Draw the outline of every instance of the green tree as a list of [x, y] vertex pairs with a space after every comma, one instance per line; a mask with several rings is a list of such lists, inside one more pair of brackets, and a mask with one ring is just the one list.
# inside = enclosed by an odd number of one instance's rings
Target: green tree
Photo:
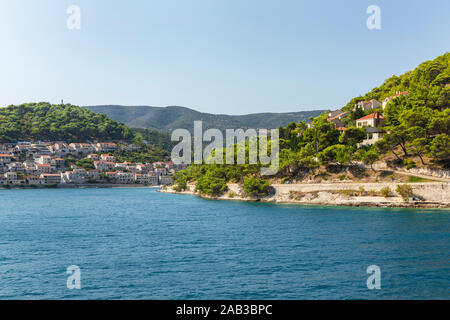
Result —
[[350, 146], [355, 147], [366, 138], [367, 134], [364, 128], [352, 127], [346, 128], [339, 138], [339, 142], [342, 144], [345, 144]]
[[428, 155], [439, 160], [449, 160], [450, 158], [450, 136], [446, 134], [439, 134], [433, 139], [428, 147]]
[[372, 170], [373, 171], [375, 172], [373, 165], [379, 158], [379, 157], [378, 153], [374, 150], [372, 149], [370, 149], [364, 153], [362, 157], [362, 159], [364, 162], [369, 164]]
[[269, 180], [257, 178], [253, 176], [248, 177], [244, 178], [244, 182], [243, 185], [245, 193], [249, 196], [264, 196], [269, 194], [270, 189], [270, 185], [268, 181]]

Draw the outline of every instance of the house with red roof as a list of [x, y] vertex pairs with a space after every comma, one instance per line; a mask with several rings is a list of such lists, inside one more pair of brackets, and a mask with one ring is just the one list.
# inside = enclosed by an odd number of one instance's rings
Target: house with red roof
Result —
[[378, 140], [382, 139], [386, 132], [382, 128], [384, 125], [384, 118], [379, 112], [375, 112], [356, 120], [356, 126], [361, 128], [365, 128], [367, 135], [367, 139], [361, 142], [359, 146], [364, 145], [371, 145], [378, 141]]
[[56, 170], [55, 169], [55, 168], [49, 164], [36, 164], [35, 167], [35, 171], [37, 174], [50, 173]]
[[115, 162], [115, 160], [116, 160], [114, 156], [107, 154], [102, 154], [100, 157], [100, 161], [111, 162]]
[[339, 109], [338, 110], [332, 111], [328, 113], [327, 121], [330, 122], [332, 122], [335, 126], [337, 128], [341, 128], [345, 127], [345, 125], [342, 121], [342, 119], [346, 118], [349, 114], [348, 110], [347, 112], [346, 110], [345, 112]]
[[380, 127], [384, 125], [384, 118], [379, 112], [375, 112], [375, 113], [370, 114], [356, 120], [356, 126], [359, 127]]
[[0, 164], [9, 164], [11, 161], [11, 156], [8, 154], [0, 154]]

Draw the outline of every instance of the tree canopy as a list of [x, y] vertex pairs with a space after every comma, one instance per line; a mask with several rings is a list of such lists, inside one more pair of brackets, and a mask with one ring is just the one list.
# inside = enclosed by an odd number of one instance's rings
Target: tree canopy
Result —
[[22, 140], [43, 140], [54, 141], [63, 140], [69, 142], [80, 142], [92, 140], [112, 141], [116, 140], [133, 141], [134, 135], [128, 127], [116, 121], [109, 118], [103, 114], [97, 114], [89, 110], [68, 104], [64, 105], [52, 105], [49, 103], [42, 102], [40, 103], [30, 103], [17, 106], [13, 105], [5, 108], [0, 108], [0, 142], [4, 142]]

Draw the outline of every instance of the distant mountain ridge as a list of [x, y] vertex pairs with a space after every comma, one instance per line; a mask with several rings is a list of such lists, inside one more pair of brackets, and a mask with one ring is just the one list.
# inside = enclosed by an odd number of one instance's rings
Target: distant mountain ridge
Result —
[[123, 123], [130, 127], [151, 129], [169, 132], [178, 128], [184, 128], [193, 131], [193, 121], [198, 120], [203, 121], [203, 129], [216, 128], [222, 131], [226, 129], [236, 129], [240, 128], [245, 129], [251, 128], [260, 129], [271, 129], [285, 126], [291, 122], [307, 121], [309, 117], [315, 117], [323, 113], [325, 110], [304, 111], [283, 113], [259, 113], [243, 115], [231, 115], [202, 113], [189, 108], [177, 106], [160, 107], [144, 106], [98, 105], [84, 107], [96, 113], [102, 113], [115, 120]]

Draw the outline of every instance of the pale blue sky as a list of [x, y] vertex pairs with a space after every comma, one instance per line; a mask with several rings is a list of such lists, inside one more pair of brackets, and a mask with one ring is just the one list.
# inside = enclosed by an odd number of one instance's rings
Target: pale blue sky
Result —
[[[404, 73], [423, 61], [431, 59], [450, 50], [450, 1], [446, 0], [387, 0], [304, 1], [222, 0], [145, 1], [131, 0], [0, 0], [0, 106], [38, 101], [57, 103], [62, 99], [76, 105], [114, 104], [163, 106], [180, 105], [211, 113], [241, 114], [257, 112], [285, 112], [340, 107], [353, 97], [365, 93], [391, 75]], [[366, 8], [373, 3], [381, 7], [382, 29], [373, 31], [366, 29]], [[81, 30], [70, 30], [66, 28], [67, 8], [72, 4], [81, 7]]]

